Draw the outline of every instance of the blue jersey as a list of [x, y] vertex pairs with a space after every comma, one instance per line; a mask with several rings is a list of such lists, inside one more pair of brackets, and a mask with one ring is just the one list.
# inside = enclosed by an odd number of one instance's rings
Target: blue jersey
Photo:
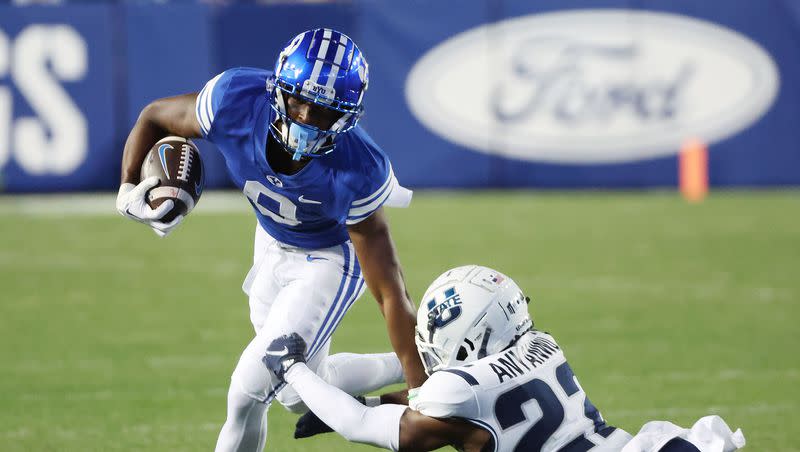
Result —
[[343, 243], [349, 239], [346, 226], [357, 223], [366, 218], [382, 206], [397, 183], [388, 158], [362, 128], [356, 127], [338, 137], [335, 150], [331, 153], [315, 159], [297, 173], [290, 175], [274, 172], [266, 158], [266, 152], [285, 152], [275, 141], [273, 148], [267, 149], [269, 134], [269, 124], [275, 120], [275, 113], [269, 105], [266, 84], [271, 72], [252, 68], [236, 68], [225, 71], [208, 82], [197, 97], [196, 112], [204, 137], [216, 145], [224, 157], [228, 171], [234, 182], [245, 194], [253, 206], [260, 225], [273, 237], [283, 243], [304, 248], [316, 249], [330, 247]]

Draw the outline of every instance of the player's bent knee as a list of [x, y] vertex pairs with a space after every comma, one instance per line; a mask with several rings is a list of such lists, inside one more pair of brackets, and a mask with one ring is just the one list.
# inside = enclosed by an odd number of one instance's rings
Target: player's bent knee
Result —
[[251, 414], [254, 409], [258, 409], [259, 407], [264, 405], [261, 401], [241, 390], [237, 385], [232, 383], [229, 389], [227, 399], [227, 416], [229, 421], [235, 421], [245, 419]]
[[269, 403], [275, 397], [275, 388], [279, 386], [279, 381], [259, 360], [249, 356], [247, 350], [231, 376], [231, 388], [235, 388], [242, 393], [253, 399], [257, 400], [263, 403]]

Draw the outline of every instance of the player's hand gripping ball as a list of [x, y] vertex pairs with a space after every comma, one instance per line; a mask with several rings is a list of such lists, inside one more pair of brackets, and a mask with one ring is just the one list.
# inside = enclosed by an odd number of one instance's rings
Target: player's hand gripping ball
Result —
[[154, 209], [168, 200], [174, 201], [174, 207], [159, 220], [164, 223], [170, 223], [178, 217], [188, 215], [197, 204], [204, 188], [204, 170], [200, 154], [196, 146], [192, 141], [185, 138], [174, 136], [169, 136], [157, 142], [151, 149], [145, 158], [141, 168], [141, 181], [154, 176], [158, 178], [160, 182], [158, 186], [151, 188], [146, 194], [146, 199], [149, 206]]

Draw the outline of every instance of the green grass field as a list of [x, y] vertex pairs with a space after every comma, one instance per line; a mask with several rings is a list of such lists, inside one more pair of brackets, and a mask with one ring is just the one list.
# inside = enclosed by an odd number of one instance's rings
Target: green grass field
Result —
[[[532, 297], [531, 310], [537, 326], [558, 338], [585, 390], [610, 423], [634, 432], [647, 420], [665, 419], [687, 426], [705, 414], [716, 413], [744, 431], [751, 451], [797, 451], [800, 422], [800, 196], [790, 191], [717, 193], [702, 205], [688, 205], [674, 194], [497, 192], [464, 194], [419, 192], [411, 209], [390, 211], [393, 232], [412, 296], [418, 298], [433, 278], [449, 267], [473, 262], [491, 266], [510, 274]], [[225, 413], [225, 398], [230, 372], [252, 334], [245, 297], [239, 288], [250, 263], [254, 217], [243, 209], [233, 213], [202, 212], [203, 204], [172, 236], [160, 241], [152, 232], [117, 215], [18, 215], [25, 205], [12, 197], [0, 201], [0, 451], [211, 451]], [[379, 311], [369, 295], [359, 300], [334, 337], [333, 351], [377, 352], [390, 349]], [[271, 410], [267, 451], [372, 450], [363, 446], [351, 446], [332, 435], [300, 442], [290, 438], [295, 418], [277, 405]]]

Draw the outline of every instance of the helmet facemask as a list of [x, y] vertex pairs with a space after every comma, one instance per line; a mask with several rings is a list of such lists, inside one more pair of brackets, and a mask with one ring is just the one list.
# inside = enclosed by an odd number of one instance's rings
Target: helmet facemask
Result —
[[[437, 336], [434, 324], [435, 319], [430, 315], [425, 328], [423, 332], [418, 324], [416, 333], [416, 343], [419, 354], [428, 375], [439, 370], [462, 365], [482, 358], [488, 355], [487, 346], [492, 335], [492, 329], [485, 320], [486, 316], [485, 312], [480, 315], [478, 320], [462, 335], [453, 340], [447, 337]], [[445, 344], [440, 344], [443, 340]]]
[[[319, 157], [331, 152], [335, 147], [335, 141], [339, 134], [346, 132], [354, 127], [362, 111], [358, 107], [355, 112], [345, 108], [334, 108], [317, 97], [311, 98], [296, 93], [284, 84], [273, 80], [270, 92], [270, 104], [276, 115], [276, 120], [270, 124], [270, 132], [287, 151], [293, 154], [293, 159], [298, 160], [302, 157]], [[325, 130], [293, 120], [288, 114], [287, 99], [288, 95], [293, 95], [305, 101], [320, 105], [342, 114], [329, 129]]]

